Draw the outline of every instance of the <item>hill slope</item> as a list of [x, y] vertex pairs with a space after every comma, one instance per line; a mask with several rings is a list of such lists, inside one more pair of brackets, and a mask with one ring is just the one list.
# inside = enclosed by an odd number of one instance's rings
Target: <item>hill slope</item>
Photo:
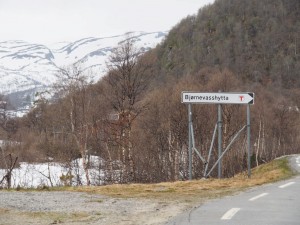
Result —
[[300, 86], [300, 1], [296, 0], [287, 1], [283, 0], [217, 0], [214, 4], [200, 9], [198, 15], [188, 17], [180, 22], [169, 34], [165, 42], [157, 51], [157, 55], [159, 59], [158, 66], [158, 73], [162, 75], [167, 73], [175, 76], [198, 72], [201, 68], [206, 67], [228, 68], [242, 78], [255, 82], [259, 82], [263, 84], [276, 83], [276, 85], [288, 88]]

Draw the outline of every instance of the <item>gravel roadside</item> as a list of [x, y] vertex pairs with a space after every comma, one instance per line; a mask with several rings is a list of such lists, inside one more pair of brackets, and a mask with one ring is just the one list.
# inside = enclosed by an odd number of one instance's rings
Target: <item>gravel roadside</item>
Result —
[[140, 224], [157, 225], [164, 224], [167, 220], [186, 209], [186, 205], [181, 203], [169, 205], [161, 201], [141, 199], [120, 199], [108, 197], [100, 195], [77, 192], [56, 192], [50, 191], [32, 192], [0, 191], [0, 225], [25, 225], [37, 224], [41, 225], [60, 224], [70, 225], [77, 224], [111, 225], [109, 224], [127, 225]]

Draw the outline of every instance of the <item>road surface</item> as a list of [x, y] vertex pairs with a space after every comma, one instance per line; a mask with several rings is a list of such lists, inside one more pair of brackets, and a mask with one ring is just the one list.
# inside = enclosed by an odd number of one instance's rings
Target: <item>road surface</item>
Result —
[[[224, 224], [237, 225], [300, 225], [300, 177], [299, 175], [291, 179], [272, 184], [265, 185], [260, 187], [249, 190], [235, 196], [231, 196], [206, 203], [199, 207], [179, 216], [168, 223], [168, 225], [220, 225]], [[290, 158], [290, 163], [293, 168], [299, 172], [300, 172], [300, 155], [295, 155]]]

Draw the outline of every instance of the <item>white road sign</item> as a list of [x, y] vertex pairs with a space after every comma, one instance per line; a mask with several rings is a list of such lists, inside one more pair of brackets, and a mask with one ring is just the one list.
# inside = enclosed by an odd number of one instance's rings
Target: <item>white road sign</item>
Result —
[[210, 93], [190, 92], [184, 92], [186, 91], [182, 92], [182, 100], [181, 98], [182, 103], [195, 104], [195, 103], [210, 104], [254, 104], [254, 93], [247, 93], [249, 92], [243, 93], [224, 93], [220, 92], [214, 93]]

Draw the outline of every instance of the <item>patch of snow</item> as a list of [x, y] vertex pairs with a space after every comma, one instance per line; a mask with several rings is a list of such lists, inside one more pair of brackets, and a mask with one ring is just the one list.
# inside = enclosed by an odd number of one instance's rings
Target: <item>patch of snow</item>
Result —
[[[85, 185], [87, 184], [84, 170], [82, 166], [82, 159], [76, 159], [68, 166], [64, 164], [60, 163], [53, 162], [43, 163], [33, 163], [21, 162], [19, 167], [14, 169], [12, 173], [12, 187], [14, 188], [18, 187], [29, 188], [36, 188], [40, 186], [62, 186], [66, 184], [67, 181], [69, 185], [69, 179], [62, 179], [72, 175], [71, 185]], [[105, 180], [105, 171], [100, 167], [106, 163], [103, 159], [97, 156], [90, 156], [90, 166], [89, 173], [91, 185], [100, 185], [104, 184]], [[0, 180], [6, 173], [6, 169], [0, 169]], [[119, 171], [115, 171], [116, 175]]]

